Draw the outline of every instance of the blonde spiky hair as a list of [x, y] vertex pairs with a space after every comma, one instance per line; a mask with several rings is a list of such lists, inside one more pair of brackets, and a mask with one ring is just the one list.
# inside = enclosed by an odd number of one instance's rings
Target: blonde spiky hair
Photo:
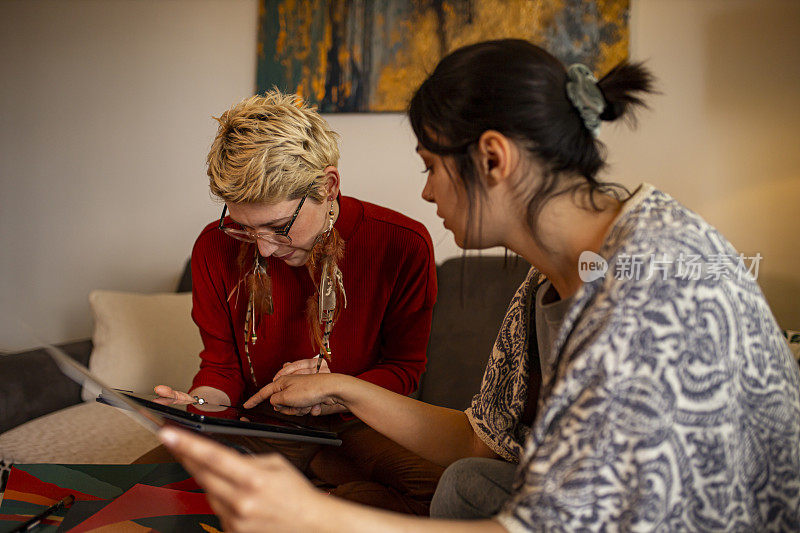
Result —
[[207, 159], [211, 192], [228, 203], [273, 203], [301, 197], [307, 192], [317, 201], [323, 200], [324, 167], [337, 165], [339, 156], [338, 136], [316, 110], [297, 95], [286, 94], [274, 89], [264, 94], [251, 97], [233, 106], [218, 118], [219, 127]]

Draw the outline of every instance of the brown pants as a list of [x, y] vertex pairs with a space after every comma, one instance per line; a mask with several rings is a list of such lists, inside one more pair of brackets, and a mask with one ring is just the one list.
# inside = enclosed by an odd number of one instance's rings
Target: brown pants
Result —
[[[411, 452], [367, 426], [361, 421], [342, 422], [337, 429], [342, 443], [341, 447], [252, 437], [224, 435], [225, 440], [244, 446], [255, 453], [280, 453], [318, 486], [341, 498], [367, 505], [403, 513], [428, 516], [432, 498], [443, 469]], [[165, 447], [159, 446], [136, 460], [135, 463], [175, 462]]]

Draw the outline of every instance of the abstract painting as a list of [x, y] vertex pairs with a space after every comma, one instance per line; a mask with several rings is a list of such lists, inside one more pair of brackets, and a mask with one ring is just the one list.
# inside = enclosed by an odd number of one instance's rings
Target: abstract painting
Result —
[[445, 54], [461, 46], [485, 40], [510, 37], [527, 39], [547, 49], [566, 64], [582, 62], [600, 76], [628, 56], [629, 0], [260, 0], [257, 85], [259, 93], [276, 87], [284, 91], [295, 92], [315, 104], [323, 112], [403, 112], [413, 92]]

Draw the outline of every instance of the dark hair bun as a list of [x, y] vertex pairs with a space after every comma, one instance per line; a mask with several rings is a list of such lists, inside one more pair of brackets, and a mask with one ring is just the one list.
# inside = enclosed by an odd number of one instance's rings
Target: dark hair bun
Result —
[[637, 63], [622, 62], [599, 80], [598, 85], [606, 101], [606, 106], [599, 119], [606, 121], [613, 121], [627, 116], [632, 118], [633, 108], [640, 106], [647, 107], [640, 95], [653, 92], [654, 78], [641, 62]]

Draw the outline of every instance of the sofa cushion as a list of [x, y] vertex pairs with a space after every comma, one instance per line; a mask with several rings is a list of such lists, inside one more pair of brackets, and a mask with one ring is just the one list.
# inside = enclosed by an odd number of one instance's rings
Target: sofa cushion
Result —
[[528, 273], [530, 265], [521, 258], [473, 257], [449, 259], [437, 268], [438, 294], [433, 313], [432, 329], [427, 351], [428, 361], [420, 384], [419, 399], [427, 403], [460, 410], [467, 409], [474, 394], [478, 392], [482, 377], [502, 320], [513, 295]]
[[21, 463], [94, 463], [126, 464], [131, 462], [160, 444], [156, 436], [136, 422], [122, 410], [95, 402], [84, 402], [49, 414], [28, 422], [0, 436], [0, 458], [6, 462]]
[[[81, 393], [80, 386], [64, 376], [47, 352], [40, 348], [19, 353], [0, 355], [0, 421], [0, 434], [38, 416], [69, 406], [81, 401]], [[67, 354], [84, 365], [88, 364], [89, 357], [92, 347], [91, 341], [84, 340], [59, 345]], [[30, 391], [36, 391], [34, 396]]]
[[176, 290], [177, 293], [186, 292], [191, 292], [192, 290], [191, 262], [191, 260], [187, 260]]
[[[111, 386], [138, 392], [151, 392], [154, 385], [165, 384], [177, 389], [187, 390], [199, 367], [199, 354], [202, 348], [202, 342], [197, 328], [190, 316], [192, 303], [191, 294], [185, 293], [142, 294], [95, 290], [89, 296], [95, 324], [93, 339], [94, 348], [89, 363], [90, 370]], [[83, 389], [83, 398], [87, 400], [94, 399], [98, 393], [87, 386]]]

